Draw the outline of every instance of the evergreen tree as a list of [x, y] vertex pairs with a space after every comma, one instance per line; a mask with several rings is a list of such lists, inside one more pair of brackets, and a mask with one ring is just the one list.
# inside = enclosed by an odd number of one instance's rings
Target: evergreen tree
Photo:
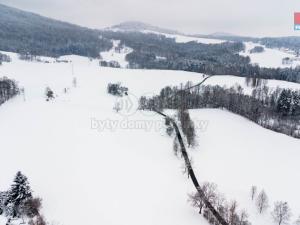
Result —
[[277, 111], [283, 115], [284, 116], [290, 115], [289, 114], [291, 110], [292, 100], [292, 94], [291, 90], [287, 89], [284, 89], [281, 93], [277, 103]]
[[12, 217], [19, 217], [20, 215], [20, 206], [27, 200], [32, 198], [32, 193], [27, 177], [20, 172], [17, 172], [13, 183], [10, 190], [9, 189], [8, 196], [6, 201], [6, 205], [11, 205], [12, 207]]

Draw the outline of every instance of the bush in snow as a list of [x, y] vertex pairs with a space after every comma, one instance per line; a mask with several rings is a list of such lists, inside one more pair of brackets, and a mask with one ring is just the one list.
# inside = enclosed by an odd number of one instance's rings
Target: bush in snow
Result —
[[48, 86], [45, 91], [46, 99], [46, 101], [49, 101], [55, 98], [54, 95], [54, 93]]
[[29, 198], [29, 199], [25, 201], [22, 205], [22, 213], [29, 218], [32, 218], [39, 215], [40, 210], [42, 206], [42, 199], [40, 198]]
[[289, 207], [287, 202], [286, 202], [278, 201], [280, 202], [275, 202], [273, 212], [272, 211], [272, 216], [274, 220], [278, 225], [287, 224], [290, 220], [291, 215], [291, 211]]
[[119, 82], [117, 83], [109, 83], [107, 88], [107, 92], [112, 95], [121, 97], [125, 95], [128, 95], [128, 88], [126, 87], [121, 86], [121, 83]]
[[47, 223], [42, 215], [39, 215], [35, 218], [30, 220], [28, 224], [31, 225], [47, 225]]
[[4, 103], [6, 101], [15, 96], [19, 94], [19, 89], [17, 84], [16, 81], [9, 79], [6, 77], [2, 77], [4, 78], [0, 78], [0, 105]]
[[173, 124], [171, 122], [170, 118], [167, 117], [165, 120], [166, 130], [166, 134], [167, 132], [168, 136], [172, 136], [172, 135], [174, 132]]

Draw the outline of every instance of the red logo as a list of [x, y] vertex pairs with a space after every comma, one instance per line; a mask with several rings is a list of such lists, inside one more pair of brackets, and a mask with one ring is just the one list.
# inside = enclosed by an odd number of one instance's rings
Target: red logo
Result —
[[294, 24], [296, 25], [300, 25], [300, 12], [296, 12], [295, 14], [294, 12]]

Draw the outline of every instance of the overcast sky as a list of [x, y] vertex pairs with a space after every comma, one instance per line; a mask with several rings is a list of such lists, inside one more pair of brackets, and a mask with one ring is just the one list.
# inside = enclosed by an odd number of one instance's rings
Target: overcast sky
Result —
[[294, 31], [293, 26], [293, 18], [294, 12], [300, 11], [300, 0], [187, 0], [0, 0], [1, 3], [41, 14], [50, 17], [94, 28], [101, 28], [106, 27], [126, 21], [139, 21], [162, 27], [174, 29], [184, 32], [189, 33], [209, 34], [215, 32], [226, 32], [235, 34], [255, 36], [280, 36], [295, 35], [300, 36], [300, 31]]

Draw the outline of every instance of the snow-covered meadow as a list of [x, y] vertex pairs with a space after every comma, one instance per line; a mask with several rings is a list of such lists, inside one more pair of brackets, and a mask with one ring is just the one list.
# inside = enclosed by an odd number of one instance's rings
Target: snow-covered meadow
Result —
[[[273, 68], [280, 68], [295, 67], [299, 65], [300, 65], [300, 58], [295, 56], [295, 55], [290, 52], [288, 52], [278, 49], [268, 48], [265, 46], [257, 43], [249, 42], [245, 42], [245, 51], [240, 53], [241, 55], [245, 56], [249, 56], [252, 64], [257, 64], [262, 67]], [[260, 53], [250, 53], [250, 50], [257, 46], [264, 47], [264, 52]], [[295, 60], [289, 64], [283, 64], [282, 61], [285, 58], [296, 59], [298, 60]]]
[[[117, 113], [112, 109], [117, 99], [107, 94], [106, 89], [109, 82], [120, 82], [129, 89], [130, 96], [152, 95], [159, 93], [160, 89], [168, 85], [176, 85], [190, 81], [196, 83], [204, 79], [202, 74], [174, 71], [116, 69], [99, 67], [99, 61], [76, 56], [67, 56], [60, 58], [73, 62], [67, 63], [58, 63], [54, 60], [49, 63], [30, 62], [20, 61], [16, 54], [9, 53], [13, 61], [0, 66], [0, 75], [15, 79], [25, 88], [25, 94], [17, 97], [0, 106], [1, 165], [0, 190], [7, 190], [16, 172], [20, 170], [27, 175], [35, 194], [43, 198], [44, 214], [48, 220], [56, 225], [133, 224], [162, 224], [166, 225], [197, 224], [207, 223], [187, 201], [187, 194], [194, 190], [190, 180], [182, 173], [182, 159], [175, 157], [172, 151], [172, 139], [165, 134], [163, 119], [157, 115], [132, 111], [128, 117], [123, 112]], [[293, 220], [300, 214], [300, 205], [297, 199], [300, 183], [298, 178], [300, 151], [300, 140], [267, 130], [241, 117], [222, 110], [205, 109], [191, 111], [192, 118], [206, 122], [208, 127], [198, 132], [197, 140], [199, 145], [194, 149], [189, 149], [199, 181], [215, 181], [228, 200], [237, 199], [241, 208], [246, 208], [250, 214], [250, 221], [255, 225], [273, 225], [269, 212], [262, 216], [257, 213], [250, 199], [250, 188], [252, 184], [265, 189], [270, 198], [270, 204], [278, 200], [288, 201], [294, 213]], [[237, 83], [243, 86], [247, 92], [251, 92], [245, 85], [245, 79], [231, 76], [216, 76], [207, 80], [207, 84], [232, 86]], [[282, 81], [269, 81], [267, 85], [300, 89], [300, 85]], [[46, 103], [44, 93], [47, 86], [55, 91], [56, 99]], [[73, 87], [72, 81], [75, 76], [77, 81], [77, 87]], [[0, 224], [4, 225], [6, 221], [0, 217]]]

